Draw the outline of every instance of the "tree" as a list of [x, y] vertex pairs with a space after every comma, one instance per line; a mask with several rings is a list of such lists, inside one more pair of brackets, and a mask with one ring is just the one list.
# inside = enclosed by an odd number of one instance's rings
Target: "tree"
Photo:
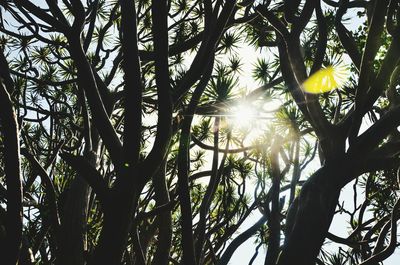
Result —
[[[249, 264], [254, 262], [262, 245], [267, 249], [265, 264], [311, 264], [327, 262], [333, 264], [376, 264], [391, 255], [397, 246], [396, 231], [400, 203], [396, 200], [398, 155], [400, 41], [399, 15], [400, 1], [394, 0], [376, 1], [233, 1], [207, 0], [103, 1], [42, 1], [39, 6], [29, 1], [0, 1], [2, 8], [0, 70], [2, 174], [0, 178], [0, 244], [6, 264], [83, 264], [227, 264], [240, 245], [250, 238], [255, 238], [255, 253]], [[333, 65], [334, 70], [342, 54], [348, 55], [351, 74], [344, 88], [322, 94], [310, 94], [303, 90], [304, 82], [321, 68]], [[254, 61], [253, 77], [262, 85], [248, 93], [239, 91], [243, 74], [240, 46], [253, 47], [272, 58]], [[247, 119], [267, 119], [268, 123], [259, 121], [261, 132], [254, 138], [255, 126], [241, 127], [232, 123], [232, 109], [238, 104], [251, 106], [255, 112], [247, 114]], [[347, 212], [352, 230], [348, 238], [341, 238], [328, 232], [334, 215]], [[338, 204], [341, 189], [350, 182], [354, 183], [354, 197], [364, 189], [366, 199], [360, 206], [355, 198], [353, 210]], [[366, 20], [357, 33], [346, 29], [344, 16], [347, 12]], [[334, 254], [326, 253], [323, 244], [326, 238], [349, 247]], [[267, 98], [286, 101], [270, 115], [263, 107]], [[321, 167], [307, 178], [309, 164], [316, 159], [318, 153]], [[241, 225], [256, 211], [260, 219], [247, 229]], [[368, 209], [374, 214], [364, 221]], [[368, 118], [371, 125], [363, 130]]]

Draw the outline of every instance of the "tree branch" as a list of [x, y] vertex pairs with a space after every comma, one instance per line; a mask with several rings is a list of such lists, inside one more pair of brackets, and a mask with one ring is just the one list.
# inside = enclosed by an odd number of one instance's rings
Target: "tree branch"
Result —
[[100, 174], [96, 169], [92, 167], [92, 165], [81, 156], [75, 156], [68, 153], [61, 153], [60, 155], [62, 159], [64, 159], [67, 163], [70, 166], [77, 172], [79, 176], [82, 176], [93, 189], [102, 205], [108, 207], [109, 193], [109, 189], [107, 184], [104, 180]]
[[137, 37], [137, 28], [135, 4], [133, 1], [125, 0], [121, 0], [121, 15], [122, 47], [123, 55], [122, 68], [124, 72], [124, 79], [125, 83], [124, 88], [125, 99], [124, 104], [125, 111], [124, 126], [124, 142], [123, 146], [124, 158], [124, 163], [127, 163], [131, 169], [138, 163], [141, 144], [142, 106], [142, 89], [143, 85], [141, 81], [141, 66], [139, 56]]

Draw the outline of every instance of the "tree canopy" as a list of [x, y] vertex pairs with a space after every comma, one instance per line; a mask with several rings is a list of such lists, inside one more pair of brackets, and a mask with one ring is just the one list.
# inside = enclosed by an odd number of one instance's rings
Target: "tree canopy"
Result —
[[[1, 264], [58, 264], [62, 265], [135, 264], [227, 265], [244, 242], [252, 241], [254, 254], [247, 264], [287, 265], [344, 264], [358, 265], [378, 264], [393, 254], [397, 246], [397, 223], [400, 218], [400, 203], [398, 199], [400, 156], [400, 0], [202, 0], [105, 0], [19, 1], [1, 0], [0, 9], [0, 258]], [[328, 229], [336, 215], [343, 215], [348, 219], [347, 237], [341, 237]], [[346, 185], [352, 189], [352, 198], [343, 201], [339, 194]], [[337, 243], [334, 252], [327, 243]]]

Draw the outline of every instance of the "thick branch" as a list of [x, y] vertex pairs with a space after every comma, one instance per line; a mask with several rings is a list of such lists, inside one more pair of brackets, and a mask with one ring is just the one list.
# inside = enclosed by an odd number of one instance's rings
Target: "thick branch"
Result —
[[123, 55], [122, 68], [124, 72], [124, 77], [125, 83], [124, 87], [125, 99], [124, 138], [123, 153], [124, 151], [124, 163], [128, 163], [131, 167], [138, 162], [141, 142], [142, 98], [141, 66], [139, 56], [137, 37], [137, 28], [135, 4], [133, 1], [123, 0], [121, 3], [121, 19], [122, 41], [122, 47]]
[[6, 249], [4, 249], [4, 254], [3, 261], [7, 264], [17, 264], [22, 240], [22, 202], [23, 198], [22, 183], [20, 168], [20, 155], [19, 136], [18, 125], [15, 111], [13, 107], [10, 95], [0, 80], [0, 120], [1, 130], [3, 138], [2, 141], [4, 145], [4, 152], [3, 156], [4, 166], [5, 180], [7, 187], [7, 210], [5, 222], [6, 232]]

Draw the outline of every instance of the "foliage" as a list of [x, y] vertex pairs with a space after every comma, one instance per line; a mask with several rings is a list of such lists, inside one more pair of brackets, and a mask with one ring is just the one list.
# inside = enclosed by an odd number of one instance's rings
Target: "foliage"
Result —
[[[5, 264], [44, 264], [211, 264], [226, 265], [246, 240], [254, 242], [254, 255], [248, 261], [250, 265], [265, 259], [266, 265], [320, 264], [376, 264], [392, 254], [398, 245], [394, 237], [399, 213], [398, 188], [400, 104], [398, 75], [400, 67], [399, 1], [279, 1], [161, 0], [119, 1], [89, 0], [41, 1], [40, 7], [29, 1], [0, 1], [0, 101], [0, 249], [5, 250]], [[328, 232], [332, 219], [339, 214], [348, 217], [349, 236], [343, 239]], [[346, 191], [352, 188], [353, 201], [343, 201], [339, 191], [347, 185]], [[345, 63], [350, 73], [338, 71], [338, 63]], [[352, 22], [358, 23], [359, 28], [349, 29]], [[336, 248], [329, 247], [332, 241], [341, 245]], [[11, 148], [14, 139], [20, 144]]]

